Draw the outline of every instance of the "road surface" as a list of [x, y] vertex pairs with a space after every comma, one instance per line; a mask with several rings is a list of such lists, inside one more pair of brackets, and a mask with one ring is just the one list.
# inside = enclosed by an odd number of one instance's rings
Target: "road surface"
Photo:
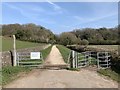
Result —
[[45, 61], [45, 64], [54, 65], [62, 65], [66, 64], [64, 61], [62, 56], [61, 55], [61, 54], [55, 45], [54, 45], [51, 50], [50, 54], [49, 55]]
[[[21, 76], [19, 79], [17, 79], [11, 83], [5, 86], [7, 88], [116, 88], [118, 87], [117, 83], [98, 74], [97, 72], [84, 69], [82, 69], [79, 71], [60, 70], [47, 70], [35, 69], [33, 70], [29, 73], [29, 74]], [[54, 64], [65, 64], [65, 63], [59, 51], [56, 47], [57, 46], [53, 46], [51, 51], [45, 63]]]

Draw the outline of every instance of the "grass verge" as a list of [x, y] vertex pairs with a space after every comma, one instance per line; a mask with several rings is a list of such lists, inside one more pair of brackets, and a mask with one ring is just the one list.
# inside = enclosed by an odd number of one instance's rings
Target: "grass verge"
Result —
[[120, 75], [120, 74], [119, 74], [114, 71], [110, 69], [101, 69], [97, 71], [99, 72], [97, 73], [99, 73], [108, 77], [109, 77], [114, 80], [120, 83], [120, 78], [119, 80]]
[[66, 47], [61, 45], [57, 45], [57, 47], [59, 50], [65, 62], [67, 63], [70, 52], [70, 49], [66, 48]]
[[[40, 51], [42, 54], [43, 60], [24, 60], [20, 61], [20, 65], [38, 65], [43, 64], [45, 59], [46, 59], [49, 54], [51, 50], [52, 46], [49, 46], [49, 47]], [[27, 62], [28, 62], [28, 63], [27, 64]]]
[[[33, 47], [47, 45], [43, 43], [36, 43], [24, 41], [16, 40], [16, 48], [19, 49], [25, 48], [29, 48]], [[13, 39], [11, 38], [5, 37], [0, 37], [0, 40], [2, 38], [2, 51], [9, 51], [13, 49]]]
[[3, 67], [2, 70], [2, 82], [1, 80], [0, 84], [4, 86], [5, 85], [19, 77], [19, 74], [22, 73], [29, 73], [27, 72], [31, 71], [31, 69], [27, 67], [17, 67], [19, 66], [15, 67], [11, 66], [5, 66], [7, 67]]
[[52, 45], [47, 48], [42, 50], [41, 51], [44, 61], [46, 59], [50, 52], [52, 47]]
[[90, 65], [96, 65], [97, 63], [96, 58], [92, 57], [87, 56], [89, 57], [87, 59], [86, 57], [84, 54], [80, 53], [79, 52], [79, 57], [78, 62], [82, 62], [81, 61], [85, 62], [85, 57], [88, 61]]

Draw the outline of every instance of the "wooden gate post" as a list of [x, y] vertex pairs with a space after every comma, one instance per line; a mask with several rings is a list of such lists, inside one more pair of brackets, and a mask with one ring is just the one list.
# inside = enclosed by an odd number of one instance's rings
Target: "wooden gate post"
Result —
[[105, 60], [107, 60], [107, 69], [109, 66], [109, 60], [108, 56], [109, 56], [108, 52], [105, 52], [105, 58], [106, 56]]
[[18, 65], [15, 63], [17, 63], [16, 60], [16, 40], [15, 35], [13, 35], [14, 43], [13, 42], [13, 47], [14, 51], [13, 49], [14, 54], [13, 57], [14, 55], [13, 61], [14, 59], [13, 63], [13, 67], [14, 66]]
[[97, 52], [97, 64], [99, 70], [100, 68], [99, 57], [99, 52]]

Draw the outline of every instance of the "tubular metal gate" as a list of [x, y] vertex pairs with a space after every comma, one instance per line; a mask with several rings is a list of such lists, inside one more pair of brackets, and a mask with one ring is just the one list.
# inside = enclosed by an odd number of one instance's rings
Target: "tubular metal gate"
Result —
[[40, 65], [44, 62], [43, 61], [42, 53], [40, 53], [40, 59], [31, 59], [31, 52], [17, 52], [17, 65], [20, 66], [36, 66], [34, 67], [38, 66], [42, 66]]
[[99, 69], [100, 68], [109, 68], [111, 63], [110, 62], [111, 56], [109, 52], [88, 52], [90, 51], [80, 53], [75, 51], [71, 51], [68, 59], [69, 63], [72, 68], [78, 68], [85, 67], [91, 65], [97, 65]]
[[109, 52], [99, 52], [97, 54], [98, 64], [97, 64], [99, 69], [100, 68], [102, 67], [105, 68], [109, 68], [111, 64], [110, 60], [111, 62], [111, 56]]

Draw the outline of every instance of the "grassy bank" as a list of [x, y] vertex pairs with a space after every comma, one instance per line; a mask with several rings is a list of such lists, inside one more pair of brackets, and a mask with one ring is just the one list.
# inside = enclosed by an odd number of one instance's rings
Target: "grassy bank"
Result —
[[70, 49], [66, 48], [66, 47], [61, 45], [57, 45], [57, 47], [59, 50], [65, 62], [67, 63], [70, 52]]
[[19, 74], [22, 73], [29, 73], [27, 72], [31, 71], [31, 69], [26, 67], [19, 67], [5, 66], [7, 67], [3, 67], [2, 70], [2, 82], [0, 84], [5, 85], [19, 77]]
[[[32, 47], [41, 46], [45, 45], [46, 44], [40, 43], [35, 43], [31, 42], [23, 41], [16, 40], [16, 47], [17, 49], [28, 48]], [[13, 39], [11, 38], [5, 37], [0, 37], [1, 38], [2, 38], [2, 51], [8, 51], [13, 49]]]
[[46, 59], [50, 52], [52, 47], [52, 45], [47, 48], [43, 50], [41, 50], [42, 55], [44, 60]]
[[99, 73], [112, 79], [120, 83], [120, 74], [116, 73], [117, 72], [110, 70], [112, 69], [101, 69], [97, 71], [99, 72], [97, 73]]
[[[65, 61], [66, 63], [67, 61], [71, 50], [67, 48], [66, 47], [61, 45], [57, 45], [57, 47], [62, 55]], [[92, 64], [96, 64], [96, 63], [95, 59], [96, 60], [93, 56], [92, 58], [88, 58], [89, 61], [93, 60], [92, 61], [91, 65]], [[77, 61], [80, 61], [84, 59], [84, 55], [82, 53], [78, 55], [81, 55], [79, 57], [81, 58]]]

